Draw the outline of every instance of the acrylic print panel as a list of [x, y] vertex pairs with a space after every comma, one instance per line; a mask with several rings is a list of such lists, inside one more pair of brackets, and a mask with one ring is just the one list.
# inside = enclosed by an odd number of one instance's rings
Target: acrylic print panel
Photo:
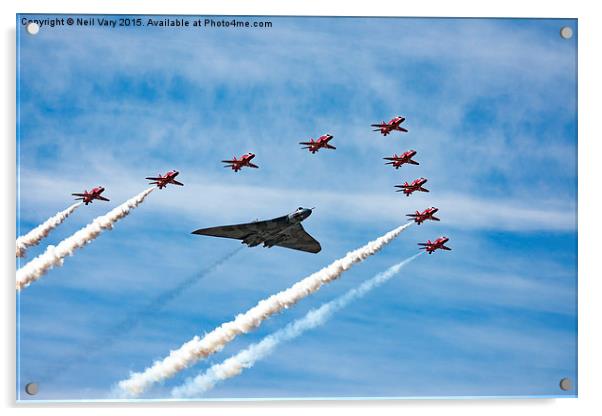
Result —
[[475, 397], [575, 397], [577, 393], [577, 119], [576, 96], [577, 21], [569, 19], [482, 19], [60, 15], [17, 15], [18, 202], [17, 211], [17, 398], [22, 401], [81, 400]]

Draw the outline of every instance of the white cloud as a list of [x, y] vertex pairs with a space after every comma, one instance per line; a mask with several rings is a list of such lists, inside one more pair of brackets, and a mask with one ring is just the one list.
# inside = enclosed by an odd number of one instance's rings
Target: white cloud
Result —
[[[154, 196], [152, 203], [147, 204], [146, 209], [172, 216], [176, 213], [192, 220], [202, 220], [208, 223], [219, 222], [242, 222], [259, 218], [270, 218], [293, 210], [298, 206], [317, 206], [312, 221], [369, 222], [384, 221], [391, 225], [407, 220], [405, 214], [434, 205], [440, 208], [439, 216], [446, 226], [465, 229], [483, 229], [533, 232], [538, 231], [576, 231], [576, 206], [570, 203], [543, 199], [533, 196], [525, 200], [511, 200], [484, 198], [474, 195], [444, 191], [432, 197], [428, 194], [417, 194], [407, 197], [390, 189], [376, 192], [365, 189], [351, 193], [344, 190], [313, 190], [310, 183], [299, 182], [298, 188], [284, 188], [255, 185], [239, 185], [230, 180], [222, 184], [212, 178], [192, 173], [181, 173], [186, 185], [182, 188], [169, 188]], [[40, 206], [55, 205], [58, 198], [70, 190], [78, 190], [83, 178], [73, 178], [47, 177], [42, 174], [30, 172], [22, 178], [24, 188], [38, 191], [21, 194], [26, 206], [35, 207], [38, 213]], [[133, 172], [123, 168], [107, 169], [103, 183], [116, 203], [144, 187], [143, 174], [137, 170]]]

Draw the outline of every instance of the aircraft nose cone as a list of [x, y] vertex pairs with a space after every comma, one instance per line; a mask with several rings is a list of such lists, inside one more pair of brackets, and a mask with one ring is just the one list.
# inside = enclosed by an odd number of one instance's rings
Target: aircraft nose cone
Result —
[[305, 209], [304, 214], [304, 218], [305, 218], [309, 217], [312, 213], [312, 209]]

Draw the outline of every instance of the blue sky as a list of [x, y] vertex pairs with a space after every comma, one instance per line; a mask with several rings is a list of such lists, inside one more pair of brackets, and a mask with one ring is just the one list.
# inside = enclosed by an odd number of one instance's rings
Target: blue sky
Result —
[[[106, 399], [113, 384], [142, 369], [192, 337], [205, 332], [405, 221], [405, 214], [434, 205], [440, 208], [441, 221], [410, 228], [379, 254], [352, 269], [340, 279], [188, 371], [149, 391], [145, 398], [165, 398], [173, 386], [417, 251], [416, 242], [448, 234], [453, 251], [420, 257], [392, 281], [340, 313], [324, 326], [278, 349], [274, 355], [205, 395], [212, 398], [479, 395], [575, 395], [557, 388], [561, 377], [576, 379], [577, 187], [576, 39], [564, 40], [557, 34], [563, 24], [577, 29], [575, 20], [541, 20], [274, 18], [272, 29], [90, 29], [55, 27], [29, 37], [19, 25], [19, 235], [71, 203], [70, 194], [102, 184], [112, 202], [81, 207], [43, 243], [54, 244], [147, 186], [144, 177], [176, 168], [186, 186], [155, 191], [135, 212], [20, 294], [20, 383], [54, 377], [41, 385], [36, 399]], [[304, 227], [322, 243], [323, 251], [315, 255], [283, 249], [245, 248], [164, 307], [142, 315], [136, 327], [115, 337], [113, 328], [145, 307], [151, 300], [240, 247], [236, 241], [191, 236], [190, 231], [202, 227], [279, 216], [301, 206], [317, 207]], [[370, 131], [370, 124], [399, 114], [406, 116], [409, 133], [384, 137]], [[222, 168], [218, 160], [252, 151], [261, 169], [236, 173]], [[297, 142], [330, 132], [337, 151], [303, 152]], [[431, 192], [406, 198], [394, 192], [393, 185], [424, 176]], [[381, 158], [415, 148], [420, 166], [405, 166], [395, 172]], [[43, 251], [44, 244], [29, 251], [28, 260]]]

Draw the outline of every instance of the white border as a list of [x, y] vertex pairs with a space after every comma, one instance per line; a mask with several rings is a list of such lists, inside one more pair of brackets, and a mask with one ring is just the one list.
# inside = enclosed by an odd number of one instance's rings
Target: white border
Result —
[[[7, 413], [58, 415], [80, 414], [83, 410], [88, 414], [101, 415], [110, 409], [155, 415], [164, 414], [166, 410], [180, 414], [198, 415], [200, 411], [223, 414], [270, 415], [343, 412], [350, 415], [364, 415], [367, 411], [382, 414], [397, 414], [406, 410], [413, 414], [480, 415], [497, 415], [528, 411], [530, 415], [590, 414], [602, 408], [599, 353], [602, 352], [599, 319], [602, 315], [599, 297], [602, 274], [595, 257], [601, 245], [600, 236], [602, 162], [595, 163], [600, 150], [602, 116], [599, 115], [602, 92], [600, 88], [600, 46], [602, 22], [593, 2], [565, 1], [529, 2], [522, 0], [505, 0], [494, 3], [465, 0], [446, 1], [442, 0], [397, 2], [376, 0], [352, 5], [350, 1], [246, 0], [213, 1], [169, 0], [158, 2], [127, 0], [91, 0], [76, 2], [61, 0], [2, 1], [3, 47], [1, 66], [4, 97], [1, 101], [4, 132], [2, 143], [2, 231], [1, 248], [4, 276], [2, 306], [5, 335], [0, 343], [3, 374], [0, 390], [4, 407], [10, 408]], [[14, 67], [15, 45], [15, 16], [16, 12], [29, 13], [118, 13], [159, 14], [300, 15], [343, 15], [352, 16], [375, 15], [499, 17], [562, 17], [579, 19], [579, 297], [579, 399], [420, 400], [388, 401], [317, 401], [144, 403], [15, 405], [15, 345], [15, 304], [12, 280], [14, 270], [12, 254], [15, 231], [15, 102]]]

